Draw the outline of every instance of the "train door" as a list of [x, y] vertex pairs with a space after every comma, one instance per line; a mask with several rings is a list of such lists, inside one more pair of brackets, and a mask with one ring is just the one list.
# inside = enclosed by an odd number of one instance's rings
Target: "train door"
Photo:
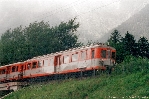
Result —
[[10, 76], [11, 67], [9, 65], [6, 69], [6, 80], [9, 80]]
[[54, 71], [55, 73], [60, 71], [60, 56], [55, 56], [54, 59]]
[[1, 68], [0, 71], [0, 82], [3, 81], [7, 80], [6, 79], [6, 68]]
[[110, 66], [111, 66], [111, 51], [112, 50], [108, 49], [106, 51], [106, 56], [105, 65]]
[[95, 66], [95, 49], [91, 49], [91, 66]]
[[22, 79], [23, 78], [24, 70], [23, 70], [25, 66], [26, 65], [22, 64], [19, 66], [19, 70], [18, 79]]
[[73, 53], [71, 56], [71, 60], [72, 64], [71, 65], [73, 69], [81, 68], [79, 66], [79, 53], [77, 52]]
[[107, 59], [111, 59], [111, 50], [107, 50]]
[[31, 75], [31, 63], [32, 62], [29, 61], [25, 62], [25, 69], [24, 67], [25, 70], [24, 77], [27, 76], [25, 77], [30, 77]]
[[81, 51], [80, 52], [80, 68], [86, 68], [88, 64], [87, 63], [86, 58], [87, 60], [87, 51], [85, 50]]

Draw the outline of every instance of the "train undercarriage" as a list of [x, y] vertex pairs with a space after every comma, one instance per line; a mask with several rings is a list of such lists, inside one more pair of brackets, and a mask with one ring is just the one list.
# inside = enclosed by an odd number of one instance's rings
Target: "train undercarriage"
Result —
[[69, 78], [74, 79], [81, 79], [87, 77], [98, 76], [105, 73], [108, 74], [110, 74], [112, 70], [112, 68], [108, 69], [110, 68], [108, 66], [107, 70], [102, 69], [98, 69], [86, 70], [84, 68], [80, 68], [80, 71], [79, 72], [63, 73], [52, 74], [50, 75], [42, 76], [30, 78], [22, 79], [11, 81], [6, 81], [2, 83], [0, 83], [0, 91], [5, 90], [11, 90], [15, 91], [21, 89], [23, 87], [29, 86], [31, 85], [40, 83], [45, 82], [49, 82], [55, 80], [60, 80], [71, 79]]

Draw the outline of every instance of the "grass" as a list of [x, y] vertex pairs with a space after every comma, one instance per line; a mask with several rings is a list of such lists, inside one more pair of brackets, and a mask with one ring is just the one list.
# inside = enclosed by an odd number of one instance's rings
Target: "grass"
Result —
[[[144, 64], [143, 61], [139, 59], [136, 62], [135, 58], [133, 62], [133, 59], [132, 62], [128, 63], [124, 62], [118, 65], [114, 73], [111, 75], [110, 76], [105, 74], [99, 75], [101, 76], [91, 77], [85, 78], [81, 80], [79, 79], [69, 79], [61, 81], [53, 81], [52, 83], [40, 84], [32, 86], [27, 87], [13, 93], [6, 97], [4, 98], [7, 99], [96, 99], [115, 98], [119, 99], [123, 98], [127, 99], [128, 98], [139, 98], [137, 99], [144, 98], [149, 98], [149, 77], [148, 66], [149, 61], [142, 59], [144, 60]], [[119, 70], [122, 72], [117, 72], [120, 67], [124, 67], [125, 64], [125, 66], [125, 71], [123, 70]], [[141, 67], [144, 69], [138, 69], [137, 65], [138, 66], [145, 64], [144, 65], [146, 66]], [[131, 66], [135, 67], [135, 69], [131, 70], [130, 69], [130, 65], [131, 63]], [[129, 68], [126, 68], [127, 67], [129, 67]]]
[[139, 72], [134, 74], [128, 75], [123, 75], [111, 76], [103, 75], [100, 77], [87, 78], [82, 80], [70, 79], [59, 82], [51, 83], [42, 85], [38, 85], [27, 87], [16, 92], [15, 92], [4, 99], [102, 99], [112, 97], [116, 97], [120, 99], [120, 98], [125, 97], [149, 97], [149, 74], [144, 74], [143, 72]]

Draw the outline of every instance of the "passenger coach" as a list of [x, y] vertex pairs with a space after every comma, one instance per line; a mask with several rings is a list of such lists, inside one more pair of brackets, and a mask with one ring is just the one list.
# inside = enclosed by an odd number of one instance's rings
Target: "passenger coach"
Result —
[[10, 81], [14, 81], [22, 79], [26, 79], [38, 77], [54, 75], [59, 74], [64, 74], [77, 73], [81, 71], [86, 72], [86, 71], [99, 70], [106, 70], [108, 69], [110, 73], [115, 63], [116, 54], [116, 50], [112, 47], [102, 44], [98, 44], [100, 45], [94, 45], [86, 46], [78, 48], [75, 48], [67, 50], [49, 54], [32, 58], [23, 62], [20, 62], [0, 67], [0, 80], [1, 82]]

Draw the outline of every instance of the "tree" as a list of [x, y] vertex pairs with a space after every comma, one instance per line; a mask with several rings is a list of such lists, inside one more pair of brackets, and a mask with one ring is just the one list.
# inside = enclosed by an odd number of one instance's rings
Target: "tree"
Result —
[[114, 32], [112, 32], [109, 40], [107, 41], [111, 44], [115, 44], [113, 45], [120, 43], [121, 42], [121, 38], [122, 38], [118, 30], [114, 30]]
[[117, 52], [116, 53], [116, 57], [117, 63], [119, 63], [123, 61], [125, 54], [125, 50], [123, 49], [124, 47], [122, 40], [122, 38], [118, 30], [114, 30], [114, 32], [112, 32], [110, 37], [107, 42], [108, 44], [109, 42], [109, 45], [115, 48]]
[[1, 58], [1, 64], [7, 64], [8, 62], [11, 63], [21, 60], [20, 61], [23, 59], [22, 54], [23, 50], [22, 52], [22, 49], [24, 45], [24, 40], [22, 32], [22, 28], [21, 26], [17, 28], [16, 28], [13, 30], [10, 29], [5, 32], [1, 37], [1, 42], [0, 40], [1, 46], [1, 54], [0, 52], [1, 56], [0, 54]]
[[138, 39], [138, 52], [139, 56], [144, 57], [148, 57], [149, 49], [149, 44], [147, 38], [146, 39], [143, 35], [143, 37], [140, 37], [139, 41]]
[[78, 42], [78, 37], [76, 34], [77, 28], [79, 27], [79, 23], [77, 23], [75, 22], [76, 18], [72, 19], [67, 22], [61, 22], [58, 26], [52, 27], [50, 27], [49, 23], [44, 21], [31, 23], [30, 24], [28, 27], [22, 28], [21, 26], [16, 28], [12, 30], [10, 29], [5, 32], [1, 37], [0, 46], [2, 52], [1, 53], [0, 52], [1, 56], [0, 58], [2, 66], [4, 64], [12, 63], [20, 61], [23, 61], [33, 57], [42, 55], [52, 53], [59, 51], [64, 50], [82, 45], [82, 43]]
[[135, 55], [136, 51], [136, 45], [135, 41], [134, 36], [127, 31], [127, 33], [126, 33], [124, 38], [123, 39], [124, 48], [126, 52], [126, 55]]

